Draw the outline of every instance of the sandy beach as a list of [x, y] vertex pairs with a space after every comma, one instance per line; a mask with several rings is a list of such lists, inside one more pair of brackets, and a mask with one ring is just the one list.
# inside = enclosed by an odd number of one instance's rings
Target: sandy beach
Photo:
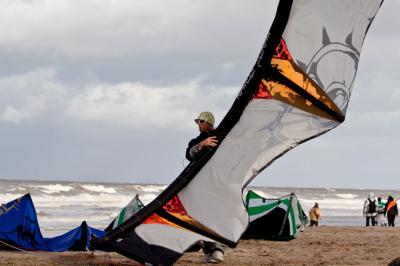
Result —
[[[343, 227], [321, 226], [312, 228], [308, 227], [293, 240], [286, 242], [259, 240], [242, 240], [236, 249], [227, 249], [225, 257], [225, 261], [218, 265], [386, 265], [395, 258], [400, 257], [400, 228], [364, 227]], [[139, 265], [136, 263], [115, 253], [93, 252], [69, 252], [57, 253], [35, 252], [21, 252], [1, 251], [0, 256], [0, 265]], [[175, 265], [205, 265], [201, 251], [185, 254]]]

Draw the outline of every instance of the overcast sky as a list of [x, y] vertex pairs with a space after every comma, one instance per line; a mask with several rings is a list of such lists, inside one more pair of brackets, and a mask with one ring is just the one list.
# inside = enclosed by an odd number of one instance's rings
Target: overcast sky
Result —
[[[228, 110], [254, 63], [267, 34], [276, 10], [277, 1], [261, 1], [205, 0], [199, 1], [177, 0], [116, 1], [110, 0], [4, 0], [0, 5], [0, 179], [70, 180], [78, 181], [160, 183], [167, 184], [173, 181], [187, 163], [183, 157], [187, 142], [198, 133], [193, 120], [201, 110], [213, 110], [218, 123]], [[383, 5], [371, 27], [363, 47], [359, 68], [345, 123], [323, 136], [299, 146], [279, 159], [255, 179], [253, 185], [280, 186], [376, 188], [400, 188], [399, 152], [400, 118], [400, 79], [398, 62], [400, 58], [400, 34], [395, 25], [400, 25], [400, 1], [387, 0]]]

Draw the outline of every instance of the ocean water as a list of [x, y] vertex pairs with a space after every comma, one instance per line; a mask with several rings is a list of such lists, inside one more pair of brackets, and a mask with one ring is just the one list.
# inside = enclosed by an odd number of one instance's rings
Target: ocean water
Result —
[[[105, 228], [125, 205], [137, 194], [143, 203], [147, 204], [166, 188], [166, 185], [154, 184], [93, 183], [50, 181], [22, 181], [0, 180], [0, 204], [4, 204], [25, 194], [30, 193], [36, 209], [40, 226], [45, 237], [58, 235], [78, 226], [84, 219], [91, 226], [101, 229]], [[320, 224], [325, 225], [350, 226], [365, 226], [365, 221], [362, 215], [362, 210], [364, 202], [370, 192], [385, 199], [390, 195], [397, 197], [399, 191], [380, 190], [350, 189], [271, 187], [252, 187], [250, 188], [268, 198], [280, 197], [295, 192], [307, 215], [315, 201], [319, 203], [322, 218]]]

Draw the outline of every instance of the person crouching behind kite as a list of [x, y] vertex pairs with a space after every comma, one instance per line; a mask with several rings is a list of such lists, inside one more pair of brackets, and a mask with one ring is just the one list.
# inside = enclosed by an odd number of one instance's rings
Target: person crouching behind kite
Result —
[[[218, 141], [215, 136], [214, 131], [214, 115], [210, 112], [206, 111], [200, 113], [198, 117], [194, 120], [197, 125], [200, 132], [199, 136], [198, 136], [190, 141], [186, 150], [186, 160], [193, 161], [198, 153], [202, 150], [209, 147], [215, 147], [218, 145]], [[224, 246], [220, 243], [214, 242], [202, 241], [201, 244], [205, 257], [206, 263], [215, 263], [222, 262], [224, 258]]]

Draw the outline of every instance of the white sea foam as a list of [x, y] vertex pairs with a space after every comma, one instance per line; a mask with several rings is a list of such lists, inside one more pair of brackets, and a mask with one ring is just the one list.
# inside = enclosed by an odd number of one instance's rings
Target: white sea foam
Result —
[[[266, 199], [270, 199], [277, 198], [276, 196], [273, 196], [265, 192], [260, 190], [254, 189], [253, 191], [260, 196], [266, 198]], [[247, 190], [244, 194], [243, 192], [243, 197], [245, 200], [247, 192]]]
[[357, 195], [349, 193], [344, 193], [346, 194], [337, 193], [339, 194], [335, 194], [336, 196], [341, 198], [352, 199], [357, 198]]
[[118, 192], [112, 187], [106, 187], [103, 185], [95, 185], [91, 184], [89, 185], [81, 185], [81, 187], [89, 191], [98, 192], [113, 194]]
[[4, 193], [6, 194], [0, 193], [0, 206], [1, 204], [5, 204], [7, 203], [24, 195], [25, 194], [17, 193]]
[[306, 199], [300, 198], [300, 201], [305, 208], [311, 208], [314, 204], [317, 201], [321, 210], [325, 209], [326, 210], [330, 209], [331, 210], [346, 210], [357, 211], [362, 210], [363, 204], [363, 200], [359, 199], [337, 199], [339, 198], [333, 199], [316, 199], [318, 200], [312, 199]]
[[84, 193], [72, 195], [71, 196], [65, 195], [33, 195], [32, 198], [36, 205], [47, 208], [51, 207], [55, 208], [60, 207], [74, 206], [89, 207], [93, 206], [101, 208], [106, 208], [115, 207], [117, 208], [125, 206], [132, 198], [132, 195], [122, 194], [114, 194], [100, 193], [96, 194]]
[[14, 191], [22, 192], [26, 191], [26, 188], [22, 187], [10, 187], [12, 188], [8, 188], [4, 191], [9, 192], [16, 192]]
[[140, 201], [144, 202], [142, 203], [146, 205], [156, 198], [157, 195], [152, 193], [147, 193], [145, 194], [144, 194], [139, 197]]
[[141, 192], [154, 193], [158, 193], [164, 190], [167, 186], [163, 185], [135, 185], [134, 187], [137, 191]]
[[55, 228], [59, 226], [56, 224], [76, 224], [76, 226], [79, 226], [84, 219], [89, 225], [94, 222], [103, 221], [107, 221], [109, 224], [115, 216], [111, 215], [94, 215], [89, 217], [84, 215], [80, 216], [42, 216], [38, 215], [38, 220], [40, 224], [44, 223], [55, 226], [53, 227]]
[[67, 192], [72, 190], [74, 188], [72, 187], [67, 185], [55, 184], [51, 184], [49, 185], [37, 185], [31, 186], [38, 189], [39, 189], [44, 193], [49, 194], [53, 194], [63, 192]]

